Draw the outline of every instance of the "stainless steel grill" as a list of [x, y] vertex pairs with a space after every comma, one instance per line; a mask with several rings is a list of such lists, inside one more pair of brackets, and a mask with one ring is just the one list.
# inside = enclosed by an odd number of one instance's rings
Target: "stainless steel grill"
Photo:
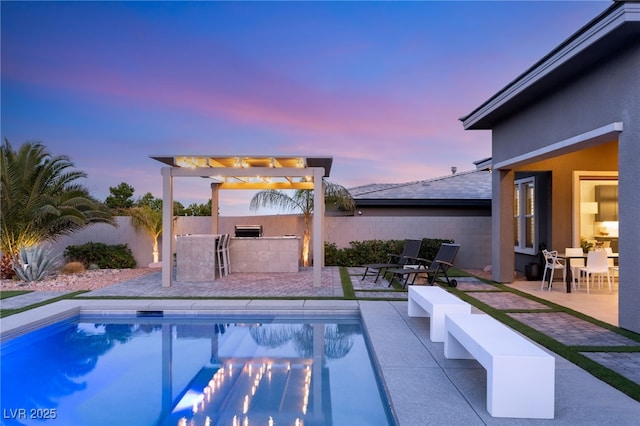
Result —
[[263, 229], [262, 225], [235, 225], [235, 237], [263, 237]]

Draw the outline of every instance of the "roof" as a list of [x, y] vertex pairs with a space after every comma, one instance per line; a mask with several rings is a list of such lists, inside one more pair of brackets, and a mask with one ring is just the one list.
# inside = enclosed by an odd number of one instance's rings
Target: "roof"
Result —
[[490, 202], [492, 196], [491, 171], [487, 170], [472, 170], [432, 179], [410, 182], [393, 184], [389, 183], [366, 185], [348, 189], [357, 204], [366, 204], [366, 200], [385, 200], [385, 204], [419, 204], [415, 201], [421, 201], [425, 204], [430, 204], [429, 201], [436, 201], [440, 204], [447, 204], [447, 200], [453, 204], [459, 204], [460, 201], [478, 200]]
[[460, 118], [465, 129], [491, 129], [498, 123], [520, 109], [535, 102], [538, 98], [552, 91], [557, 87], [583, 73], [587, 69], [598, 63], [606, 63], [606, 58], [616, 55], [619, 50], [640, 40], [640, 3], [617, 1], [603, 12], [580, 29], [518, 77], [466, 116]]

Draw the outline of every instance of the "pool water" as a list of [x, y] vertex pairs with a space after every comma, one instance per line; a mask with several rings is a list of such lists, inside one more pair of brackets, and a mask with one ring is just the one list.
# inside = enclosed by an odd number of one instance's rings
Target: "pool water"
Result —
[[84, 316], [52, 325], [3, 343], [1, 359], [1, 403], [3, 424], [110, 425], [221, 425], [239, 426], [262, 425], [394, 425], [393, 419], [370, 356], [359, 318], [287, 317], [252, 318], [244, 316], [204, 317], [150, 316], [89, 317]]

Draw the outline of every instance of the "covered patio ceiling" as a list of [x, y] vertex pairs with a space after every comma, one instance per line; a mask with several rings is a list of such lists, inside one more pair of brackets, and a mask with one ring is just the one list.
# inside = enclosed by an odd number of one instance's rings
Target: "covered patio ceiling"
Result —
[[197, 170], [195, 174], [182, 172], [174, 175], [197, 175], [203, 177], [211, 178], [214, 183], [219, 183], [219, 189], [284, 189], [313, 189], [313, 174], [307, 169], [319, 167], [324, 169], [323, 177], [329, 177], [332, 161], [332, 157], [311, 157], [295, 155], [272, 156], [264, 155], [172, 155], [170, 156], [150, 156], [154, 159], [174, 168], [179, 168]]

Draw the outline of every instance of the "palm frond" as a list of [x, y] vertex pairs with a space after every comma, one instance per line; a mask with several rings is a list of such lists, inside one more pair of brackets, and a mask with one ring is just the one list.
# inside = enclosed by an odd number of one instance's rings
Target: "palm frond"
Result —
[[84, 172], [73, 169], [74, 165], [67, 156], [52, 156], [40, 142], [25, 142], [16, 151], [6, 138], [0, 149], [0, 220], [2, 224], [0, 239], [0, 251], [16, 255], [21, 247], [28, 247], [41, 242], [74, 232], [93, 223], [107, 223], [115, 225], [113, 217], [101, 203], [90, 196], [88, 192], [77, 180], [87, 176]]
[[300, 204], [297, 200], [283, 191], [275, 190], [266, 190], [255, 193], [250, 202], [250, 210], [255, 211], [262, 207], [269, 208], [279, 208], [285, 211], [292, 211], [299, 210], [304, 212], [304, 206]]

